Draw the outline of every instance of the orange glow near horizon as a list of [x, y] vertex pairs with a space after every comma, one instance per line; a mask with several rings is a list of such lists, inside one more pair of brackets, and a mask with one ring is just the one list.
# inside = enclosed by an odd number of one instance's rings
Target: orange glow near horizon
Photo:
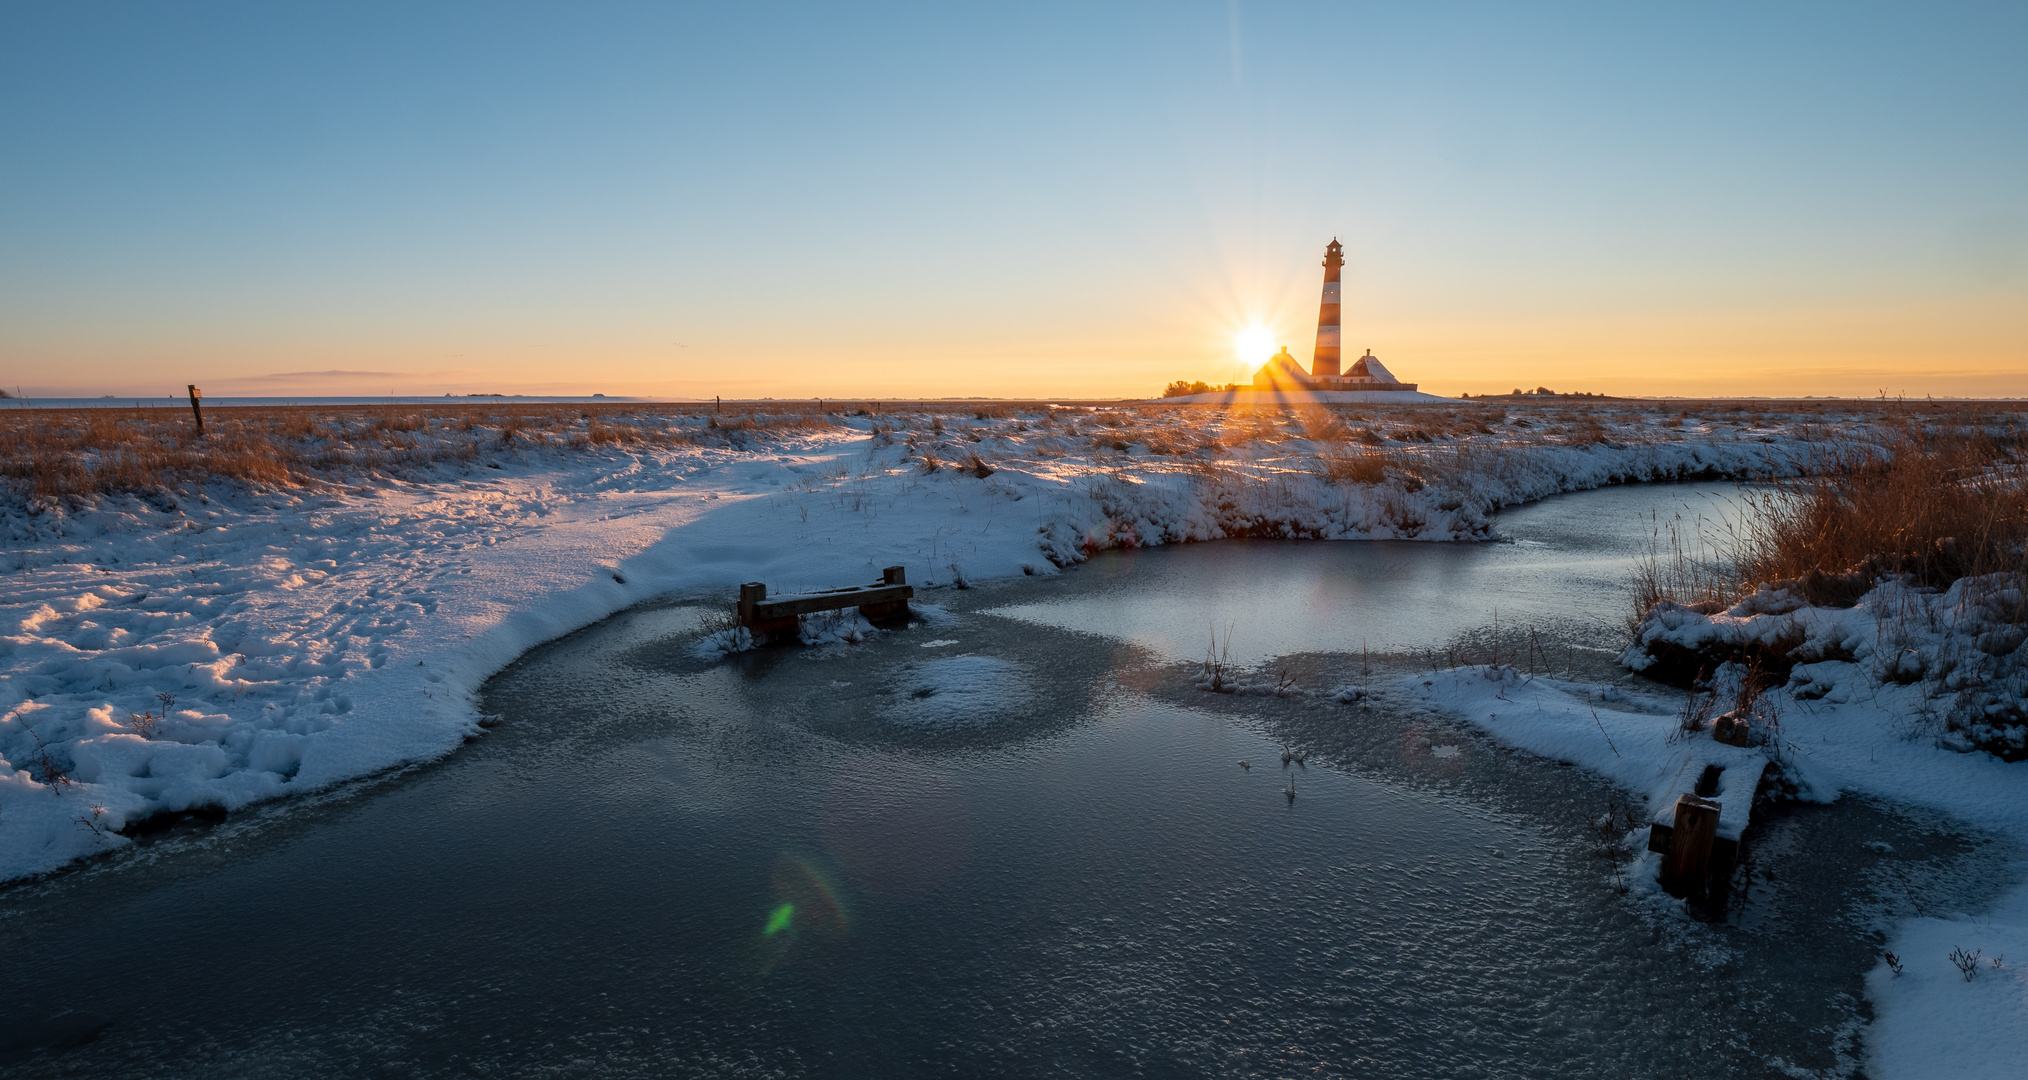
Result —
[[1274, 331], [1256, 324], [1241, 330], [1234, 338], [1234, 353], [1240, 363], [1250, 368], [1260, 365], [1276, 354], [1280, 346], [1276, 339]]
[[[899, 296], [828, 307], [797, 323], [758, 306], [694, 316], [680, 332], [648, 325], [629, 312], [604, 320], [569, 312], [463, 309], [440, 325], [331, 327], [327, 320], [285, 316], [255, 327], [141, 317], [85, 330], [17, 321], [0, 351], [0, 384], [33, 397], [171, 396], [193, 381], [214, 396], [433, 396], [484, 393], [670, 398], [1148, 397], [1176, 379], [1242, 383], [1282, 345], [1307, 369], [1320, 270], [1307, 250], [1204, 260], [1178, 277], [1084, 281], [1074, 289], [1026, 277], [987, 300], [971, 298], [925, 315], [915, 297]], [[2028, 309], [2005, 287], [1882, 299], [1758, 298], [1743, 287], [1693, 306], [1668, 295], [1562, 295], [1504, 276], [1457, 294], [1426, 266], [1384, 266], [1389, 256], [1355, 247], [1345, 286], [1343, 347], [1348, 358], [1371, 349], [1401, 378], [1442, 396], [1540, 387], [1623, 396], [2028, 397]]]

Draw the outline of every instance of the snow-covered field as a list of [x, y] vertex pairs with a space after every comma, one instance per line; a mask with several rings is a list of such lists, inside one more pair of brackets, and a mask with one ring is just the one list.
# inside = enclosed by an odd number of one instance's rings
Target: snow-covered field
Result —
[[[1497, 507], [1611, 483], [1796, 472], [1835, 441], [1870, 438], [1864, 410], [1746, 406], [1453, 405], [1226, 410], [1171, 405], [832, 416], [833, 424], [721, 433], [707, 415], [640, 415], [627, 422], [682, 439], [600, 438], [594, 421], [394, 467], [336, 468], [319, 481], [250, 487], [226, 481], [81, 497], [6, 496], [0, 515], [0, 881], [40, 873], [132, 842], [120, 831], [159, 814], [233, 808], [443, 756], [482, 729], [476, 694], [483, 681], [528, 649], [647, 599], [729, 600], [740, 581], [765, 581], [774, 592], [871, 580], [896, 563], [921, 587], [1060, 570], [1100, 550], [1242, 536], [1465, 541], [1491, 536]], [[1788, 619], [1844, 636], [1784, 690], [1780, 738], [1791, 777], [1814, 798], [1856, 790], [1925, 805], [2028, 840], [2028, 793], [2019, 766], [1953, 749], [1943, 727], [1923, 739], [1919, 684], [1877, 680], [1886, 630], [1865, 608], [1818, 614], [1778, 605], [1717, 620]], [[1940, 1059], [1982, 1069], [1969, 1048], [2008, 1050], [1990, 1032], [2028, 1030], [2028, 891], [1983, 923], [1917, 920], [1896, 931], [1907, 974], [1875, 973], [1877, 1073], [1918, 1076]], [[1682, 734], [1678, 717], [1589, 687], [1456, 671], [1409, 685], [1520, 747], [1583, 763], [1657, 800], [1672, 800], [1689, 754], [1733, 764], [1771, 754]], [[962, 723], [966, 695], [1020, 693], [1020, 673], [927, 655], [906, 688], [920, 724]], [[2017, 958], [1968, 982], [1941, 968], [1943, 941]], [[412, 435], [410, 446], [453, 437], [446, 422]]]

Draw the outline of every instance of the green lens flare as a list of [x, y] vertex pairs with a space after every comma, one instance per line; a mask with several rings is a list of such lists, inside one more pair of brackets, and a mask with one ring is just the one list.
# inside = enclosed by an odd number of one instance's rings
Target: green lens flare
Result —
[[793, 918], [795, 907], [794, 903], [783, 903], [774, 909], [770, 915], [764, 929], [764, 935], [771, 936], [789, 927]]

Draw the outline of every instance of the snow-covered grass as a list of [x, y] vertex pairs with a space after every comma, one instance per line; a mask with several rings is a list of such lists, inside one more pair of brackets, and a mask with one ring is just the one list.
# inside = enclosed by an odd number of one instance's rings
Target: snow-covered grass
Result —
[[221, 478], [268, 486], [315, 487], [354, 474], [405, 473], [443, 462], [471, 462], [500, 449], [555, 446], [580, 449], [611, 445], [741, 445], [755, 431], [830, 427], [827, 417], [748, 410], [704, 415], [644, 411], [633, 405], [492, 405], [346, 407], [301, 406], [213, 409], [201, 435], [187, 411], [163, 408], [0, 410], [0, 476], [15, 482], [16, 492], [47, 500], [71, 496], [157, 490]]
[[[1230, 411], [1195, 407], [870, 409], [806, 416], [764, 403], [722, 413], [635, 405], [212, 411], [204, 442], [176, 435], [180, 416], [25, 414], [0, 451], [13, 484], [0, 509], [0, 880], [40, 872], [129, 843], [126, 833], [157, 815], [231, 808], [441, 756], [481, 730], [474, 697], [483, 680], [529, 648], [646, 599], [675, 595], [728, 599], [739, 581], [762, 580], [778, 591], [872, 580], [898, 562], [920, 586], [1055, 571], [1103, 549], [1247, 536], [1456, 540], [1489, 536], [1495, 507], [1612, 482], [1788, 472], [1818, 448], [1795, 434], [1822, 406], [1789, 415], [1725, 404], [1693, 417], [1682, 409], [1462, 405]], [[268, 447], [279, 471], [254, 475], [213, 454], [211, 442]], [[1379, 465], [1347, 474], [1329, 459], [1355, 453]], [[1845, 433], [1866, 431], [1876, 418], [1860, 410], [1845, 418]], [[843, 624], [815, 630], [842, 641], [871, 630]], [[735, 632], [715, 647], [742, 648]]]

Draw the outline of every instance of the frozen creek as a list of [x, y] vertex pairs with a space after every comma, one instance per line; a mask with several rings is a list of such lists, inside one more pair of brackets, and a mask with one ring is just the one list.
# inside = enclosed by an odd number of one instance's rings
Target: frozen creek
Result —
[[[1644, 513], [1705, 505], [1725, 488], [1621, 488], [1558, 498], [1502, 515], [1508, 545], [1225, 542], [1102, 556], [1062, 576], [924, 594], [924, 622], [862, 643], [699, 660], [689, 648], [698, 608], [640, 607], [534, 652], [489, 683], [485, 704], [502, 725], [443, 763], [256, 810], [0, 895], [0, 940], [12, 974], [1, 991], [0, 1074], [14, 1076], [591, 1075], [1026, 1075], [1751, 1076], [1851, 1072], [1864, 1031], [1863, 982], [1888, 917], [1947, 907], [1972, 909], [2003, 888], [2011, 849], [1923, 815], [1858, 801], [1777, 811], [1761, 828], [1762, 880], [1725, 925], [1695, 923], [1641, 895], [1616, 894], [1588, 829], [1612, 792], [1579, 770], [1500, 749], [1473, 731], [1383, 694], [1365, 708], [1330, 698], [1210, 695], [1192, 686], [1209, 629], [1232, 632], [1234, 659], [1322, 692], [1480, 636], [1497, 607], [1503, 628], [1534, 625], [1549, 656], [1609, 679], [1626, 566], [1650, 528]], [[1282, 744], [1310, 752], [1287, 801]]]

